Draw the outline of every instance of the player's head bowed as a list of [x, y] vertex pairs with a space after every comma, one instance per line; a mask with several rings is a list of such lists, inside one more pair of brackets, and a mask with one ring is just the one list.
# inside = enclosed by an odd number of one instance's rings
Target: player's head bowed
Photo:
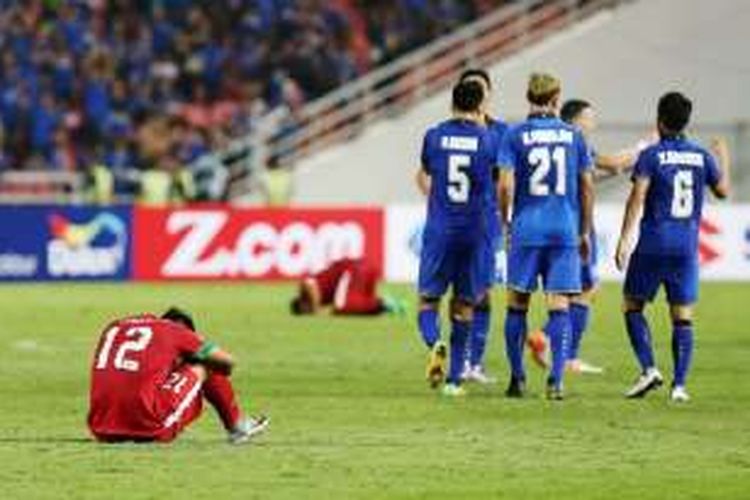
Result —
[[195, 332], [195, 325], [192, 316], [185, 311], [178, 308], [172, 305], [167, 311], [163, 313], [161, 317], [164, 319], [175, 322], [181, 324], [191, 330]]

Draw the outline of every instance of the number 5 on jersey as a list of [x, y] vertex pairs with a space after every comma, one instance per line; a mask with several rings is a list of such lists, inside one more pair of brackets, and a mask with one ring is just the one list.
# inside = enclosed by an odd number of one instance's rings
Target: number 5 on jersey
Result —
[[450, 201], [456, 203], [467, 203], [469, 198], [471, 183], [467, 170], [471, 167], [471, 156], [463, 154], [453, 154], [448, 157], [448, 176], [447, 193]]

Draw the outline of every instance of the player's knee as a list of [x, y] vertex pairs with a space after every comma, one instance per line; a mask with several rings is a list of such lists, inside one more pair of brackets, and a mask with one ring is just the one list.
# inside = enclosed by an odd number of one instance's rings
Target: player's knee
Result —
[[684, 322], [691, 323], [693, 316], [693, 310], [692, 306], [686, 305], [672, 305], [670, 308], [670, 313], [673, 323]]
[[206, 380], [208, 376], [208, 372], [206, 367], [202, 365], [198, 364], [195, 364], [190, 366], [190, 370], [197, 376], [200, 381], [204, 381]]
[[472, 321], [473, 317], [473, 309], [472, 304], [466, 301], [458, 299], [451, 300], [451, 318], [456, 321], [467, 322]]
[[548, 294], [546, 299], [547, 305], [548, 310], [553, 311], [557, 311], [564, 310], [568, 309], [570, 302], [569, 296], [562, 294], [552, 293], [554, 294]]
[[507, 299], [507, 303], [508, 307], [517, 310], [522, 310], [524, 311], [528, 309], [530, 300], [530, 294], [517, 291], [512, 289], [508, 290]]
[[439, 309], [440, 301], [440, 297], [420, 296], [419, 301], [419, 310], [435, 310]]
[[626, 296], [623, 301], [622, 306], [622, 312], [626, 314], [629, 313], [634, 313], [643, 312], [645, 303], [641, 300]]
[[584, 306], [589, 306], [592, 304], [593, 300], [596, 290], [595, 288], [590, 288], [577, 295], [571, 296], [570, 301], [572, 304], [576, 304]]

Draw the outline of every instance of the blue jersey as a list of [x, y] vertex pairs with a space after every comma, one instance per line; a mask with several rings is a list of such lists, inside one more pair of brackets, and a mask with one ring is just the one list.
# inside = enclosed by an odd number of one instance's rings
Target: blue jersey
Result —
[[511, 231], [511, 244], [523, 247], [572, 247], [578, 245], [580, 218], [579, 193], [579, 176], [592, 168], [589, 150], [579, 130], [555, 117], [544, 115], [532, 115], [529, 119], [510, 128], [504, 136], [498, 155], [497, 163], [503, 168], [513, 170], [515, 182]]
[[640, 235], [636, 252], [651, 255], [697, 255], [699, 227], [703, 204], [705, 185], [713, 186], [719, 182], [720, 172], [712, 155], [700, 146], [682, 137], [664, 138], [658, 143], [645, 149], [639, 156], [634, 168], [633, 179], [645, 178], [650, 180], [640, 227]]
[[429, 130], [424, 137], [421, 159], [423, 168], [431, 176], [431, 190], [429, 194], [427, 219], [425, 233], [443, 240], [475, 240], [485, 233], [487, 223], [486, 216], [489, 201], [488, 192], [493, 184], [494, 153], [496, 146], [493, 137], [486, 128], [479, 124], [463, 120], [448, 120]]
[[[494, 182], [488, 185], [487, 196], [488, 200], [487, 207], [487, 213], [488, 235], [492, 238], [499, 238], [501, 234], [500, 218], [496, 184]], [[486, 126], [494, 144], [495, 151], [500, 147], [503, 138], [508, 129], [508, 125], [504, 122], [491, 118]]]

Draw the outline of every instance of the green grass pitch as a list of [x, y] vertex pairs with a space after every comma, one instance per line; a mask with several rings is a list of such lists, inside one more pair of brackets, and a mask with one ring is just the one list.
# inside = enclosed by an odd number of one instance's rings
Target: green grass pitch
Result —
[[[696, 356], [689, 387], [694, 401], [681, 407], [667, 403], [665, 387], [641, 401], [625, 401], [620, 395], [637, 374], [619, 312], [618, 286], [606, 285], [598, 299], [589, 336], [583, 342], [584, 357], [607, 367], [603, 376], [568, 376], [568, 400], [555, 404], [542, 399], [543, 374], [529, 365], [531, 396], [522, 401], [507, 401], [501, 394], [507, 379], [502, 344], [500, 312], [496, 312], [488, 355], [489, 370], [501, 378], [493, 387], [471, 387], [467, 399], [447, 401], [428, 389], [423, 379], [425, 354], [411, 317], [366, 319], [292, 318], [286, 312], [292, 285], [76, 285], [0, 286], [0, 495], [0, 499], [106, 499], [395, 498], [699, 499], [750, 498], [750, 287], [745, 284], [705, 284], [698, 312]], [[175, 302], [193, 311], [203, 331], [235, 354], [240, 364], [234, 379], [241, 397], [254, 410], [265, 409], [273, 419], [269, 433], [248, 447], [229, 446], [211, 410], [173, 445], [99, 445], [89, 440], [84, 423], [87, 406], [88, 369], [93, 345], [102, 325], [116, 315], [162, 309]], [[669, 325], [663, 305], [650, 312], [661, 370], [670, 374]], [[389, 291], [408, 299], [414, 312], [411, 288], [391, 286]], [[544, 315], [535, 309], [531, 322], [540, 323]], [[502, 298], [498, 291], [495, 310], [501, 311]]]

